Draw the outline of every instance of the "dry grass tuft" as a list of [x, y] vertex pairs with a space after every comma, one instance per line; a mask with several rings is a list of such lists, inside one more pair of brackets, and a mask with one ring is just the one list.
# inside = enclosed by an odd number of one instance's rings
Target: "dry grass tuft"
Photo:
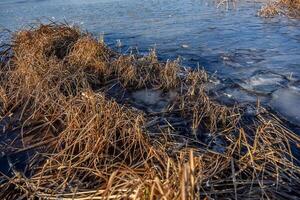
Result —
[[8, 102], [7, 103], [7, 98], [5, 92], [5, 91], [1, 86], [0, 88], [0, 117], [1, 115], [1, 118], [4, 113], [5, 108], [6, 110], [6, 106]]
[[[70, 49], [78, 39], [80, 36], [80, 31], [76, 28], [66, 26], [64, 25], [50, 24], [48, 25], [40, 25], [39, 29], [33, 30], [23, 30], [16, 33], [13, 39], [13, 50], [16, 58], [23, 61], [35, 58], [36, 60], [40, 59], [45, 60], [49, 58], [55, 57], [61, 59], [65, 57]], [[26, 52], [23, 51], [26, 50]]]
[[[299, 198], [300, 170], [292, 151], [300, 141], [299, 136], [286, 128], [278, 118], [260, 107], [250, 107], [254, 113], [250, 117], [243, 106], [229, 107], [216, 103], [205, 93], [204, 84], [210, 79], [205, 71], [197, 69], [193, 70], [181, 67], [178, 61], [159, 62], [154, 51], [143, 57], [136, 55], [119, 55], [88, 34], [66, 25], [49, 24], [16, 33], [12, 42], [11, 55], [3, 60], [1, 53], [0, 108], [0, 149], [2, 153], [0, 164], [9, 168], [8, 173], [0, 172], [0, 198], [5, 199], [138, 199], [257, 199], [261, 198], [272, 199]], [[146, 90], [163, 96], [153, 100], [155, 105], [163, 105], [159, 113], [150, 110], [148, 105], [140, 105], [131, 94], [137, 90]]]
[[102, 43], [97, 41], [90, 36], [86, 36], [79, 39], [78, 39], [72, 48], [70, 53], [68, 56], [68, 62], [73, 65], [78, 65], [76, 66], [81, 67], [90, 68], [94, 70], [94, 72], [96, 71], [100, 72], [104, 74], [109, 73], [108, 64], [110, 61], [110, 57], [114, 54]]
[[300, 1], [298, 0], [280, 0], [273, 2], [266, 5], [259, 11], [259, 15], [265, 17], [271, 17], [277, 15], [285, 15], [293, 18], [297, 18], [300, 17]]

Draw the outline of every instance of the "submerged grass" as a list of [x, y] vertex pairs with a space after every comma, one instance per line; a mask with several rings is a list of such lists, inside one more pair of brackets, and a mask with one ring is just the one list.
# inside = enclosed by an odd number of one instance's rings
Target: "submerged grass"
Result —
[[[147, 199], [274, 199], [299, 198], [300, 170], [291, 150], [300, 140], [298, 136], [283, 125], [279, 119], [261, 107], [228, 107], [212, 101], [205, 92], [204, 87], [209, 78], [205, 71], [197, 69], [193, 70], [181, 67], [178, 61], [159, 62], [153, 50], [148, 56], [141, 57], [137, 55], [121, 55], [112, 51], [103, 42], [95, 40], [90, 34], [81, 32], [78, 28], [53, 23], [18, 32], [12, 38], [10, 54], [1, 53], [0, 106], [0, 124], [3, 129], [0, 136], [2, 157], [7, 159], [10, 166], [10, 173], [0, 172], [0, 198], [6, 199]], [[158, 112], [151, 111], [146, 105], [138, 105], [131, 96], [136, 90], [161, 91], [168, 99], [168, 103]], [[22, 162], [23, 167], [17, 167], [18, 160], [13, 158], [25, 155], [27, 159]]]

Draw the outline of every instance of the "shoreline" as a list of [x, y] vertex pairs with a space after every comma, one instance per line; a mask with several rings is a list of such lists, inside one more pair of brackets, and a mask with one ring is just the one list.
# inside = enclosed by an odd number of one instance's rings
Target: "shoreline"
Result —
[[8, 174], [1, 174], [1, 197], [11, 199], [22, 196], [53, 199], [58, 198], [82, 198], [95, 199], [103, 197], [112, 198], [162, 198], [166, 199], [223, 198], [244, 198], [248, 197], [283, 198], [298, 196], [300, 168], [291, 151], [291, 146], [299, 149], [300, 137], [287, 128], [278, 118], [259, 105], [250, 107], [228, 107], [212, 101], [205, 91], [204, 86], [210, 78], [204, 70], [182, 68], [177, 60], [161, 63], [153, 51], [146, 56], [118, 54], [89, 34], [63, 24], [51, 23], [15, 33], [11, 45], [10, 54], [1, 54], [0, 105], [0, 123], [2, 128], [1, 145], [2, 158], [25, 155], [25, 166], [22, 170], [12, 167]]

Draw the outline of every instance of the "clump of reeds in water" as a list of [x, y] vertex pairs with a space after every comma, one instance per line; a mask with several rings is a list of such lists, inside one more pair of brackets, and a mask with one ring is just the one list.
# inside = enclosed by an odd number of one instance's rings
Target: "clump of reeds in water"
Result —
[[[261, 107], [229, 107], [213, 102], [205, 92], [205, 84], [210, 80], [205, 71], [198, 69], [193, 70], [181, 67], [178, 61], [159, 62], [153, 50], [148, 56], [130, 55], [121, 55], [111, 50], [102, 42], [95, 39], [89, 34], [64, 24], [48, 24], [17, 32], [12, 39], [9, 53], [1, 53], [0, 112], [0, 124], [2, 128], [0, 139], [1, 159], [6, 160], [10, 166], [9, 174], [1, 172], [0, 183], [0, 198], [5, 199], [195, 199], [256, 199], [260, 198], [273, 199], [299, 198], [300, 170], [291, 151], [300, 140], [298, 136], [283, 125], [281, 121]], [[135, 96], [135, 91], [150, 92], [163, 96], [155, 105], [137, 102]], [[21, 168], [17, 158], [26, 155], [27, 159], [23, 160]], [[157, 104], [161, 108], [155, 111]]]
[[259, 15], [265, 17], [271, 17], [277, 15], [285, 15], [289, 17], [295, 18], [299, 18], [300, 16], [300, 1], [298, 0], [276, 0], [276, 1], [268, 3], [268, 4], [261, 8], [260, 12], [259, 10]]

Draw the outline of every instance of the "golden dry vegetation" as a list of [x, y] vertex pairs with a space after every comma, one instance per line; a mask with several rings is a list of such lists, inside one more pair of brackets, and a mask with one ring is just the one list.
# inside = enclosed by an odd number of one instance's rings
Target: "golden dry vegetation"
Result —
[[276, 1], [268, 3], [268, 4], [261, 8], [261, 9], [259, 12], [260, 15], [264, 17], [271, 17], [277, 15], [283, 15], [294, 18], [299, 18], [300, 16], [300, 0], [276, 0]]
[[[95, 39], [89, 34], [64, 24], [53, 23], [15, 32], [8, 50], [1, 53], [0, 103], [0, 150], [11, 166], [11, 172], [0, 174], [0, 195], [1, 199], [161, 199], [290, 199], [299, 197], [300, 177], [300, 169], [291, 151], [300, 143], [300, 137], [292, 132], [275, 116], [260, 106], [242, 106], [228, 107], [212, 101], [203, 88], [210, 78], [204, 71], [199, 69], [192, 70], [181, 67], [179, 61], [159, 62], [153, 50], [148, 56], [128, 55], [121, 55], [111, 50], [102, 42]], [[133, 97], [135, 91], [159, 92], [163, 97], [163, 106], [158, 110], [154, 107], [137, 102]], [[22, 162], [23, 167], [14, 166], [15, 157], [26, 157]], [[250, 107], [254, 112], [249, 112]]]

